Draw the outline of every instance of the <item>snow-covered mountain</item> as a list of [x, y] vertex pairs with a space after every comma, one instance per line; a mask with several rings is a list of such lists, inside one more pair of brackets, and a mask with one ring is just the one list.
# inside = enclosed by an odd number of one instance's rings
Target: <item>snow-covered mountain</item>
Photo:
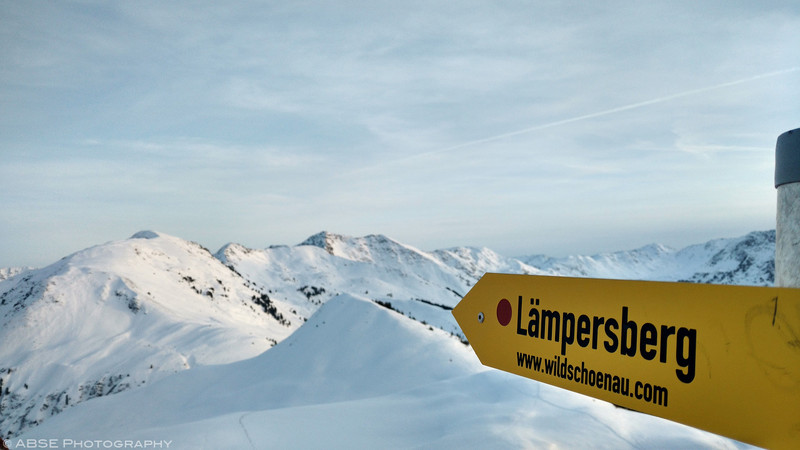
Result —
[[289, 313], [289, 308], [270, 300], [268, 296], [229, 269], [199, 245], [153, 232], [141, 232], [126, 240], [104, 244], [78, 252], [42, 269], [25, 271], [0, 282], [0, 409], [0, 429], [7, 436], [26, 429], [69, 407], [89, 399], [121, 392], [198, 365], [227, 363], [258, 355], [289, 335], [302, 322]]
[[[259, 443], [257, 436], [268, 436], [245, 425], [260, 420], [309, 420], [299, 408], [322, 420], [329, 402], [344, 402], [353, 428], [361, 420], [374, 420], [383, 407], [406, 409], [447, 428], [440, 420], [454, 420], [459, 434], [469, 420], [448, 407], [435, 407], [417, 391], [448, 401], [461, 398], [452, 389], [486, 390], [478, 404], [466, 403], [468, 408], [487, 408], [498, 416], [483, 417], [500, 428], [501, 405], [490, 406], [491, 391], [477, 385], [477, 380], [512, 384], [547, 414], [566, 415], [572, 420], [595, 408], [592, 400], [524, 380], [487, 372], [472, 356], [449, 311], [485, 272], [496, 272], [772, 285], [775, 231], [755, 232], [736, 239], [721, 239], [679, 250], [653, 245], [630, 251], [555, 259], [542, 256], [507, 258], [485, 248], [464, 247], [426, 252], [379, 235], [351, 237], [322, 232], [297, 245], [252, 249], [228, 243], [214, 255], [200, 245], [160, 233], [146, 231], [122, 241], [111, 242], [80, 251], [42, 269], [10, 271], [0, 283], [0, 432], [4, 436], [54, 436], [71, 428], [89, 436], [134, 436], [163, 426], [185, 441], [178, 448], [209, 434], [210, 425]], [[649, 435], [614, 420], [644, 424], [653, 419], [611, 408], [602, 412], [613, 420], [591, 418], [629, 444], [671, 442], [728, 442], [678, 425], [661, 425], [670, 433]], [[588, 443], [590, 437], [569, 436], [536, 426], [546, 439], [525, 441], [523, 428], [514, 428], [515, 438], [508, 440], [491, 431], [485, 435], [488, 443]], [[557, 413], [541, 396], [543, 391], [579, 408], [573, 413]], [[289, 424], [268, 434], [313, 444], [311, 435], [291, 434]], [[431, 438], [396, 442], [420, 445], [438, 440], [414, 427], [406, 432]], [[509, 406], [525, 418], [534, 415], [508, 394]], [[418, 350], [434, 356], [420, 361], [395, 346]], [[388, 433], [386, 425], [363, 439]], [[335, 437], [346, 429], [326, 426]], [[104, 408], [125, 409], [126, 413], [111, 414]], [[438, 411], [443, 417], [422, 414], [423, 410]], [[421, 372], [440, 374], [439, 378], [422, 377]], [[211, 376], [232, 381], [208, 383]], [[451, 436], [442, 443], [463, 442]], [[232, 420], [238, 423], [234, 432], [228, 428]], [[189, 397], [198, 399], [190, 409]]]
[[774, 264], [775, 230], [750, 233], [739, 238], [718, 239], [677, 250], [663, 245], [654, 244], [633, 250], [587, 256], [572, 256], [557, 259], [541, 255], [521, 256], [519, 260], [549, 275], [601, 278], [634, 279], [658, 281], [682, 281], [721, 284], [763, 286], [772, 286], [774, 281]]
[[352, 237], [323, 232], [313, 236], [296, 246], [275, 246], [262, 250], [247, 249], [237, 244], [228, 244], [215, 254], [217, 258], [277, 300], [294, 305], [293, 312], [308, 318], [323, 303], [336, 295], [345, 293], [371, 298], [424, 323], [432, 324], [454, 334], [462, 334], [449, 312], [485, 272], [540, 273], [537, 269], [526, 265], [517, 260], [503, 257], [488, 249], [462, 248], [425, 252], [380, 235]]

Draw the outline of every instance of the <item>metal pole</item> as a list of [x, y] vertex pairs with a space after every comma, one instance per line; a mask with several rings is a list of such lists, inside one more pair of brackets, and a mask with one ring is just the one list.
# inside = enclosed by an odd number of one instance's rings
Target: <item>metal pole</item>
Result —
[[775, 183], [777, 190], [776, 244], [775, 257], [775, 287], [785, 287], [800, 288], [800, 128], [783, 133], [778, 137], [776, 146]]

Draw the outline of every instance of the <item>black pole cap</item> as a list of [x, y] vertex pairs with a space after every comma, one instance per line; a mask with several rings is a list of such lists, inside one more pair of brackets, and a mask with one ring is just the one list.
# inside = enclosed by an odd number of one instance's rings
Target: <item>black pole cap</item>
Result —
[[780, 135], [777, 140], [776, 147], [775, 180], [775, 186], [776, 188], [784, 184], [798, 182], [800, 182], [800, 128], [788, 131]]

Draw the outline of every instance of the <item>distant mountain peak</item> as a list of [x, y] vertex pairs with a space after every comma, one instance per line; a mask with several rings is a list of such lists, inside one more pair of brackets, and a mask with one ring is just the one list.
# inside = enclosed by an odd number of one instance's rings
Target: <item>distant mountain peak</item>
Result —
[[231, 259], [236, 255], [245, 255], [251, 252], [251, 250], [244, 246], [240, 244], [231, 242], [225, 245], [217, 251], [214, 255], [214, 257], [221, 261], [223, 264], [228, 265], [231, 263]]
[[331, 255], [355, 261], [368, 262], [375, 262], [375, 257], [382, 253], [386, 255], [398, 253], [398, 249], [402, 247], [405, 250], [418, 253], [423, 253], [418, 250], [398, 242], [381, 234], [372, 234], [360, 237], [355, 237], [322, 231], [310, 237], [298, 245], [316, 246], [324, 250]]
[[129, 238], [132, 239], [153, 239], [161, 237], [161, 235], [157, 232], [149, 230], [143, 230], [136, 233]]
[[652, 243], [633, 250], [631, 252], [641, 253], [664, 254], [672, 253], [676, 251], [676, 249], [666, 245], [658, 243]]
[[322, 231], [309, 237], [297, 246], [302, 246], [306, 245], [311, 246], [315, 246], [321, 248], [330, 254], [334, 254], [334, 241], [343, 241], [346, 237], [342, 235], [331, 233], [327, 231]]

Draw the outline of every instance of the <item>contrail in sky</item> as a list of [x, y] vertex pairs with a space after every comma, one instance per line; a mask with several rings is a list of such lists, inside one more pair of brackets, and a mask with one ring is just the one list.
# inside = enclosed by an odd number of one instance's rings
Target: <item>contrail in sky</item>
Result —
[[673, 100], [680, 98], [715, 90], [788, 73], [800, 71], [800, 66], [787, 69], [770, 72], [702, 88], [694, 89], [649, 100], [626, 105], [592, 113], [538, 125], [489, 137], [471, 141], [432, 151], [411, 156], [407, 159], [448, 152], [457, 149], [474, 145], [501, 140], [510, 137], [585, 120], [604, 116]]
[[359, 168], [339, 175], [349, 175], [370, 170], [391, 163], [396, 163], [444, 153], [463, 148], [485, 143], [497, 141], [511, 137], [572, 123], [604, 116], [670, 101], [677, 99], [754, 81], [785, 74], [800, 71], [800, 66], [769, 72], [749, 77], [710, 86], [689, 90], [674, 94], [591, 113], [537, 125], [522, 129], [462, 143], [439, 149], [415, 154], [376, 164], [371, 166]]

